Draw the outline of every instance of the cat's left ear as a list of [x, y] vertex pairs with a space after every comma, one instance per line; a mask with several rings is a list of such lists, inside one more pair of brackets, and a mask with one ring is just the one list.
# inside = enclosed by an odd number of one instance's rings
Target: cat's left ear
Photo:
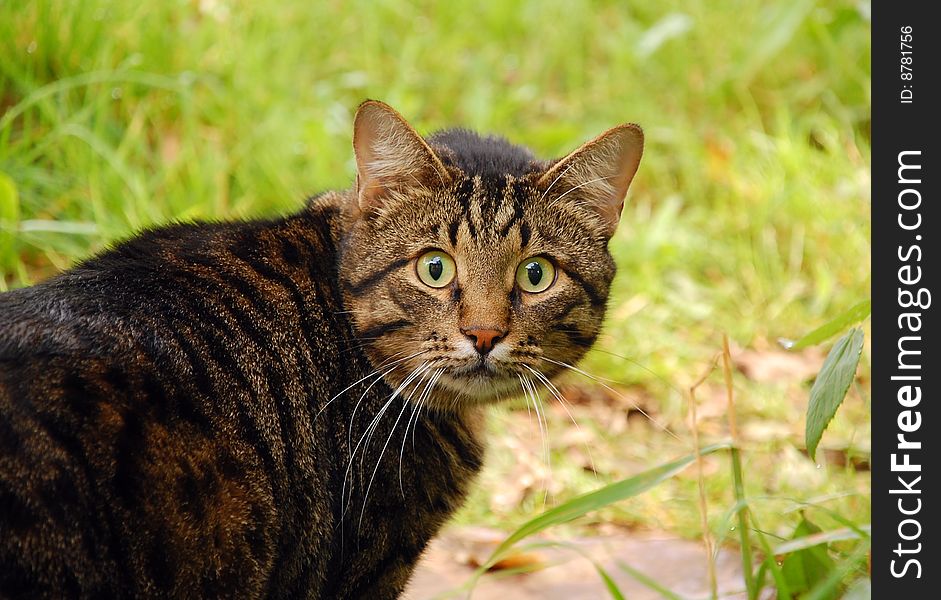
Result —
[[357, 166], [357, 193], [360, 210], [364, 212], [380, 209], [396, 199], [407, 197], [410, 190], [446, 185], [451, 180], [447, 170], [431, 148], [398, 112], [385, 103], [371, 100], [363, 103], [357, 111], [354, 121], [353, 143]]
[[583, 145], [553, 165], [537, 182], [537, 186], [545, 190], [557, 192], [555, 197], [561, 197], [571, 192], [580, 205], [586, 206], [600, 218], [606, 237], [613, 235], [618, 223], [627, 191], [638, 168], [643, 151], [644, 136], [640, 127], [634, 124], [622, 124], [607, 131]]

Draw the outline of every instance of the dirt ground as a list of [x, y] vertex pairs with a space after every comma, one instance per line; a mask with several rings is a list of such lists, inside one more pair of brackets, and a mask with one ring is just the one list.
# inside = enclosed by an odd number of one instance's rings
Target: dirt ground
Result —
[[[508, 570], [491, 572], [482, 578], [469, 594], [472, 600], [587, 600], [611, 598], [588, 555], [606, 570], [625, 597], [634, 600], [655, 600], [665, 596], [638, 582], [618, 565], [627, 564], [684, 598], [705, 598], [710, 596], [705, 554], [701, 543], [673, 538], [666, 534], [611, 531], [587, 538], [551, 539], [575, 546], [577, 550], [562, 546], [541, 548], [512, 556], [506, 566], [534, 569], [528, 573], [510, 574]], [[466, 592], [455, 591], [470, 578], [476, 565], [483, 561], [504, 537], [499, 531], [474, 528], [452, 528], [435, 540], [427, 551], [403, 597], [409, 600], [428, 600], [438, 598], [467, 598]], [[734, 553], [721, 551], [715, 563], [720, 598], [745, 598], [744, 588], [738, 556]]]

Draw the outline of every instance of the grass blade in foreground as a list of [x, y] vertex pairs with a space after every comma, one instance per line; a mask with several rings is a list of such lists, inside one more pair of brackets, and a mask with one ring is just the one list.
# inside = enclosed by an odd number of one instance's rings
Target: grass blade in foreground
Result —
[[871, 314], [871, 300], [866, 300], [855, 305], [847, 311], [827, 323], [805, 335], [795, 342], [782, 340], [782, 344], [789, 350], [796, 350], [821, 343], [842, 331], [847, 327], [863, 320]]
[[[691, 454], [646, 471], [632, 477], [605, 486], [599, 489], [575, 498], [549, 510], [525, 523], [500, 544], [477, 572], [482, 573], [499, 560], [513, 545], [526, 538], [552, 526], [567, 522], [591, 512], [647, 491], [678, 473], [695, 461], [695, 454]], [[702, 449], [701, 455], [711, 454], [719, 450], [728, 448], [729, 444], [724, 443], [712, 445]]]
[[811, 389], [807, 416], [805, 438], [809, 455], [814, 461], [817, 447], [825, 429], [841, 404], [850, 385], [854, 379], [864, 340], [864, 335], [861, 329], [853, 328], [844, 336], [838, 340], [828, 355]]
[[525, 546], [534, 548], [545, 547], [555, 547], [568, 549], [580, 555], [585, 559], [592, 564], [609, 594], [613, 600], [626, 600], [614, 580], [603, 566], [586, 551], [574, 544], [557, 541], [549, 541], [545, 542], [540, 542]]
[[[868, 543], [869, 538], [859, 535], [859, 533], [849, 528], [841, 528], [834, 530], [817, 532], [801, 537], [797, 537], [782, 543], [775, 547], [774, 551], [775, 555], [780, 555], [798, 551], [813, 547], [819, 545], [840, 541], [862, 539]], [[868, 534], [871, 530], [871, 524], [866, 524], [862, 526], [862, 531]]]
[[623, 562], [619, 561], [618, 564], [619, 568], [650, 589], [658, 593], [664, 598], [668, 600], [683, 600], [682, 597], [674, 593], [650, 577], [638, 570]]

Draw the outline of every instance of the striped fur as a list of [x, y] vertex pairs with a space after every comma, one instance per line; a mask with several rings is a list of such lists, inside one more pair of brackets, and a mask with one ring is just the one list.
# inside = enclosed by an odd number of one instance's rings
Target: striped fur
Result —
[[[539, 177], [553, 166], [505, 143], [454, 130], [407, 147], [434, 154], [436, 182], [414, 177], [417, 157], [407, 159], [412, 182], [387, 181], [363, 195], [361, 185], [349, 191], [323, 193], [296, 215], [273, 221], [171, 226], [142, 234], [37, 286], [0, 294], [0, 598], [102, 597], [393, 598], [401, 592], [424, 546], [462, 502], [483, 460], [483, 406], [514, 393], [509, 376], [529, 365], [551, 375], [557, 369], [540, 357], [571, 363], [584, 353], [597, 336], [614, 268], [602, 222], [575, 201], [552, 205], [563, 191], [540, 187]], [[460, 332], [462, 324], [494, 320], [508, 327], [499, 364], [484, 381], [463, 376], [468, 341]], [[520, 259], [536, 254], [551, 256], [559, 268], [559, 282], [541, 298], [528, 297], [513, 286], [511, 275]], [[414, 254], [429, 247], [444, 249], [458, 260], [460, 282], [441, 291], [424, 287], [415, 279]], [[394, 151], [382, 161], [383, 177], [395, 177]]]

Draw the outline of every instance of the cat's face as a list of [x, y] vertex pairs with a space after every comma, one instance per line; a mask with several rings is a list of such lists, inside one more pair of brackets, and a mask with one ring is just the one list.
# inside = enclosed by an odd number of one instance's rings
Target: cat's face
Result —
[[354, 142], [360, 172], [349, 225], [341, 250], [340, 272], [347, 306], [352, 313], [357, 335], [374, 365], [390, 385], [418, 400], [425, 390], [435, 390], [426, 401], [445, 409], [488, 402], [522, 393], [524, 381], [550, 377], [580, 358], [598, 336], [615, 267], [606, 245], [617, 223], [623, 197], [639, 162], [643, 137], [635, 126], [616, 127], [559, 162], [538, 162], [520, 148], [458, 132], [423, 141], [392, 109], [372, 101], [359, 109]]

